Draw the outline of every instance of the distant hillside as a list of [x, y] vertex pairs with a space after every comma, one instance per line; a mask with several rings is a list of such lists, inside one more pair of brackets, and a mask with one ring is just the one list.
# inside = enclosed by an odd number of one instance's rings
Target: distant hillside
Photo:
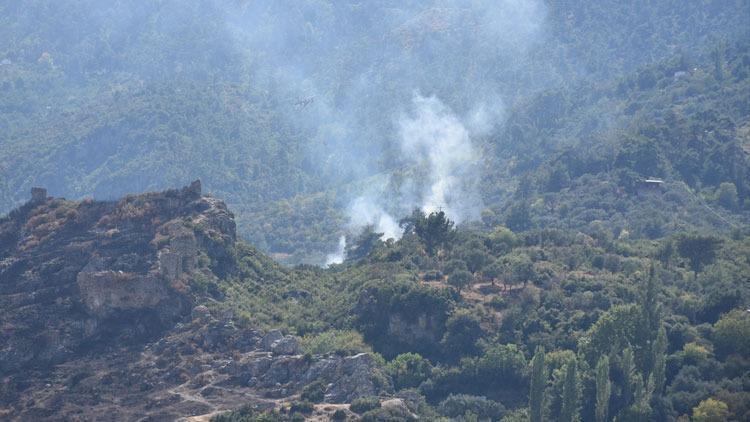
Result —
[[[436, 95], [460, 116], [482, 102], [499, 111], [489, 123], [501, 129], [478, 141], [490, 153], [484, 180], [506, 187], [517, 181], [494, 170], [508, 167], [506, 144], [526, 148], [513, 170], [516, 175], [528, 163], [555, 160], [559, 144], [585, 138], [595, 143], [602, 140], [591, 131], [627, 129], [649, 119], [658, 106], [641, 102], [669, 91], [697, 100], [712, 82], [689, 70], [685, 81], [665, 84], [685, 64], [657, 69], [677, 56], [702, 69], [713, 65], [710, 57], [699, 55], [719, 47], [727, 69], [723, 89], [736, 98], [746, 95], [743, 75], [736, 75], [737, 51], [748, 39], [747, 18], [750, 14], [746, 1], [646, 1], [623, 5], [615, 1], [545, 2], [478, 2], [469, 8], [441, 2], [298, 2], [291, 6], [272, 1], [242, 2], [216, 0], [188, 6], [176, 1], [72, 2], [32, 1], [0, 5], [0, 132], [0, 212], [22, 204], [31, 186], [45, 186], [57, 196], [107, 199], [133, 192], [161, 189], [201, 177], [208, 190], [224, 198], [237, 210], [240, 234], [269, 251], [293, 255], [291, 262], [316, 261], [336, 244], [352, 192], [341, 186], [403, 168], [393, 122], [415, 91]], [[732, 112], [714, 96], [715, 110], [731, 115], [738, 130], [745, 126], [741, 103]], [[487, 188], [484, 203], [496, 208], [505, 194]], [[715, 184], [732, 181], [743, 199], [745, 188], [717, 170]], [[508, 133], [525, 124], [522, 137]]]

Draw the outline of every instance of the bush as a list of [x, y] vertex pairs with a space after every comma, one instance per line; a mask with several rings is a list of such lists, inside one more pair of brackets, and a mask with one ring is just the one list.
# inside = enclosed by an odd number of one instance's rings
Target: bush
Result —
[[430, 270], [432, 271], [427, 271], [424, 276], [424, 280], [427, 281], [431, 281], [442, 280], [443, 276], [443, 273], [439, 271], [435, 270]]
[[344, 421], [347, 419], [347, 415], [345, 411], [342, 409], [337, 409], [333, 414], [331, 418], [332, 421]]
[[724, 402], [711, 398], [703, 401], [693, 409], [693, 421], [698, 422], [720, 422], [728, 420], [729, 414], [728, 406]]
[[371, 410], [375, 409], [380, 408], [380, 401], [378, 397], [369, 396], [371, 397], [361, 397], [354, 400], [352, 402], [350, 405], [350, 410], [358, 414], [362, 414]]
[[322, 333], [306, 335], [301, 339], [301, 345], [303, 352], [311, 354], [319, 354], [336, 353], [342, 355], [350, 355], [372, 351], [369, 346], [365, 344], [361, 334], [352, 330], [330, 330]]
[[507, 304], [506, 300], [501, 296], [497, 295], [492, 297], [488, 303], [493, 309], [497, 310], [501, 310], [507, 308]]
[[362, 415], [361, 422], [380, 422], [384, 421], [393, 422], [415, 422], [418, 420], [406, 409], [402, 407], [391, 407], [387, 408], [380, 408], [369, 411]]
[[505, 413], [505, 409], [503, 405], [494, 401], [490, 400], [485, 397], [462, 394], [452, 394], [439, 404], [438, 410], [441, 414], [451, 418], [458, 418], [469, 412], [475, 415], [481, 420], [500, 420]]
[[326, 388], [326, 384], [322, 380], [318, 380], [304, 387], [301, 393], [301, 400], [308, 401], [314, 403], [321, 403], [324, 399]]
[[299, 413], [308, 414], [313, 412], [314, 408], [314, 404], [308, 401], [296, 401], [292, 403], [290, 409], [290, 413]]
[[430, 376], [431, 366], [429, 362], [420, 355], [416, 353], [405, 353], [399, 355], [387, 364], [386, 368], [387, 372], [391, 377], [396, 389], [400, 389], [414, 387], [418, 386]]
[[304, 422], [306, 419], [302, 414], [298, 413], [293, 413], [289, 418], [289, 422]]

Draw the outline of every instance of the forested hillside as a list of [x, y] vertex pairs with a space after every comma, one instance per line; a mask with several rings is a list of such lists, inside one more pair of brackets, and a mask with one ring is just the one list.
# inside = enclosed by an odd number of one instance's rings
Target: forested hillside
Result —
[[172, 420], [191, 417], [215, 421], [613, 421], [738, 422], [750, 419], [750, 3], [744, 0], [470, 0], [299, 0], [165, 0], [67, 1], [0, 1], [0, 420]]
[[[705, 201], [716, 193], [702, 190], [729, 181], [738, 189], [738, 210], [744, 208], [746, 155], [736, 153], [747, 139], [747, 17], [750, 12], [746, 2], [670, 1], [624, 5], [617, 2], [507, 2], [478, 2], [470, 7], [453, 2], [296, 2], [291, 6], [276, 2], [208, 1], [185, 6], [180, 2], [10, 2], [2, 6], [0, 66], [1, 107], [0, 208], [6, 211], [21, 202], [31, 186], [42, 185], [58, 196], [106, 198], [179, 184], [199, 177], [215, 195], [226, 198], [239, 214], [240, 232], [258, 246], [294, 261], [319, 262], [336, 244], [349, 218], [347, 206], [372, 176], [409, 173], [415, 164], [401, 156], [395, 120], [416, 92], [437, 97], [459, 117], [481, 110], [485, 129], [472, 136], [481, 151], [481, 174], [490, 176], [480, 192], [484, 205], [497, 213], [523, 175], [537, 184], [559, 167], [573, 182], [584, 173], [612, 181], [612, 188], [631, 188], [635, 174], [624, 175], [624, 154], [618, 162], [612, 151], [630, 148], [654, 156], [654, 168], [627, 169], [687, 185]], [[685, 140], [700, 115], [709, 126], [722, 125], [709, 139]], [[597, 160], [582, 169], [570, 160], [586, 161], [585, 153], [597, 154]], [[710, 212], [689, 224], [714, 226]], [[727, 154], [733, 158], [732, 169], [715, 167]], [[684, 157], [662, 157], [667, 149]]]
[[[384, 367], [400, 397], [408, 398], [421, 415], [429, 419], [526, 421], [683, 420], [747, 420], [750, 395], [747, 384], [750, 319], [747, 312], [750, 253], [747, 234], [736, 231], [729, 237], [685, 232], [655, 241], [614, 239], [606, 229], [589, 236], [569, 229], [536, 229], [516, 233], [500, 225], [489, 233], [454, 228], [441, 212], [426, 215], [417, 211], [403, 223], [405, 234], [398, 242], [382, 242], [366, 230], [353, 242], [347, 262], [327, 270], [311, 267], [283, 270], [251, 248], [238, 249], [239, 275], [216, 287], [228, 298], [217, 309], [230, 309], [248, 327], [280, 327], [301, 336], [306, 352], [350, 354], [373, 350], [385, 357]], [[265, 420], [247, 409], [226, 420]], [[389, 410], [375, 408], [363, 420], [387, 419]], [[700, 416], [703, 411], [720, 419]]]

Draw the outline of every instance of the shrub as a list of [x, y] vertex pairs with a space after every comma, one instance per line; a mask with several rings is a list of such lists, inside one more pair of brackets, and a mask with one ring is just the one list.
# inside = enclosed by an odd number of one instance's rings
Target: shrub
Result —
[[505, 413], [505, 409], [503, 405], [494, 401], [490, 400], [485, 397], [462, 394], [452, 394], [440, 403], [438, 409], [441, 414], [451, 418], [459, 418], [469, 411], [481, 420], [500, 420]]
[[497, 295], [492, 297], [488, 303], [493, 309], [500, 310], [504, 309], [508, 306], [506, 300], [501, 296]]
[[711, 398], [703, 401], [693, 409], [693, 421], [698, 422], [720, 422], [727, 421], [729, 416], [728, 406], [724, 402]]
[[301, 398], [302, 400], [314, 403], [321, 403], [324, 399], [326, 388], [326, 384], [321, 380], [317, 380], [312, 383], [304, 387], [301, 393]]
[[750, 356], [750, 313], [737, 309], [725, 315], [713, 326], [713, 338], [718, 354], [723, 356], [735, 353], [742, 355], [746, 357]]
[[347, 419], [347, 415], [345, 411], [342, 409], [337, 409], [333, 414], [331, 418], [332, 421], [344, 421]]
[[296, 401], [292, 403], [290, 409], [290, 413], [300, 413], [307, 414], [311, 413], [314, 409], [314, 404], [308, 401]]
[[362, 414], [371, 410], [375, 409], [380, 408], [380, 400], [376, 397], [371, 396], [369, 397], [361, 397], [354, 400], [352, 402], [350, 405], [350, 410], [358, 414]]
[[365, 344], [361, 334], [352, 330], [330, 330], [322, 333], [305, 335], [301, 340], [301, 346], [304, 353], [319, 354], [336, 353], [342, 355], [351, 355], [364, 352], [371, 352], [370, 347]]
[[394, 385], [397, 389], [416, 387], [429, 377], [431, 370], [431, 366], [429, 362], [420, 355], [416, 353], [405, 353], [399, 355], [387, 364], [386, 369], [388, 374], [392, 377]]

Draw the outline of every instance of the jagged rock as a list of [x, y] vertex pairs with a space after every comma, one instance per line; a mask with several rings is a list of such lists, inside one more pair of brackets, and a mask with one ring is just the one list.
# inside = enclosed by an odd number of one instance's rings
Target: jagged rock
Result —
[[192, 309], [191, 316], [194, 319], [208, 320], [211, 316], [210, 310], [204, 305], [199, 305]]
[[402, 398], [393, 398], [381, 402], [381, 407], [371, 415], [370, 419], [377, 421], [387, 422], [392, 421], [418, 421], [418, 416], [411, 412]]
[[325, 401], [332, 403], [346, 403], [360, 397], [377, 395], [378, 389], [374, 382], [373, 377], [376, 367], [373, 357], [367, 353], [362, 353], [357, 355], [343, 358], [338, 371], [337, 376], [325, 394]]
[[281, 339], [275, 341], [271, 344], [270, 351], [275, 355], [297, 355], [301, 353], [301, 351], [298, 340], [292, 336], [286, 336]]
[[[129, 196], [117, 202], [84, 201], [79, 203], [52, 198], [27, 203], [0, 220], [0, 334], [0, 406], [12, 402], [13, 412], [26, 420], [37, 420], [43, 407], [45, 419], [141, 419], [174, 420], [193, 412], [206, 412], [210, 406], [226, 407], [228, 403], [244, 404], [250, 400], [261, 408], [275, 405], [275, 399], [291, 399], [307, 385], [320, 379], [327, 386], [326, 399], [345, 404], [358, 397], [378, 394], [389, 389], [372, 356], [302, 356], [298, 339], [274, 329], [267, 333], [235, 326], [230, 310], [213, 315], [207, 306], [195, 304], [221, 299], [205, 289], [190, 290], [197, 277], [215, 281], [234, 271], [235, 226], [232, 214], [220, 200], [201, 195], [199, 183], [183, 189]], [[288, 296], [303, 300], [310, 293], [295, 290]]]
[[168, 299], [167, 287], [160, 281], [149, 276], [106, 270], [108, 271], [81, 271], [77, 277], [77, 283], [83, 302], [92, 315], [102, 318], [110, 316], [118, 311], [143, 309], [155, 307], [161, 302]]
[[273, 343], [280, 340], [284, 337], [282, 333], [278, 330], [271, 330], [262, 338], [261, 343], [262, 350], [269, 352], [271, 352]]
[[[41, 365], [63, 361], [76, 355], [89, 340], [96, 337], [98, 346], [141, 342], [172, 325], [191, 311], [195, 297], [188, 287], [192, 276], [216, 277], [206, 263], [227, 261], [231, 255], [236, 236], [233, 216], [222, 202], [214, 198], [200, 196], [200, 183], [182, 189], [128, 196], [118, 201], [99, 202], [90, 200], [75, 202], [47, 197], [44, 189], [34, 189], [31, 201], [0, 219], [0, 306], [4, 311], [0, 316], [0, 371], [14, 371], [30, 364]], [[222, 267], [222, 276], [233, 269], [231, 264]]]

